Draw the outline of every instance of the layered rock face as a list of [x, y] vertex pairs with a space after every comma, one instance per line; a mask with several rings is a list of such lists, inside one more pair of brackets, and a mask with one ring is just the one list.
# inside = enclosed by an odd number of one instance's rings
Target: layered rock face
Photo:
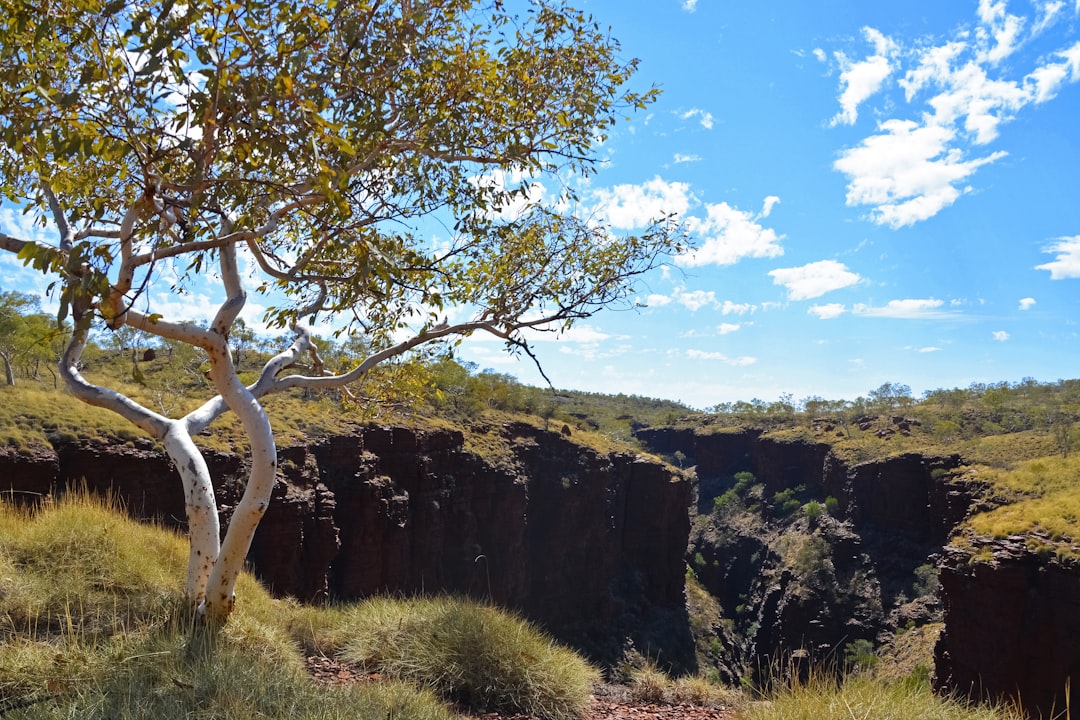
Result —
[[936, 686], [974, 698], [1019, 700], [1032, 716], [1064, 717], [1065, 709], [1080, 702], [1077, 685], [1080, 680], [1080, 562], [1047, 554], [1040, 555], [1027, 547], [1027, 537], [1015, 537], [985, 542], [975, 549], [948, 548], [940, 567], [940, 579], [945, 605], [945, 629], [936, 646]]
[[[560, 435], [517, 422], [476, 430], [498, 436], [510, 453], [493, 462], [466, 451], [462, 432], [369, 426], [351, 435], [314, 440], [310, 445], [281, 449], [274, 498], [256, 534], [249, 557], [253, 570], [277, 593], [307, 600], [359, 598], [374, 593], [452, 593], [481, 598], [515, 609], [602, 663], [617, 660], [627, 642], [679, 668], [694, 663], [684, 599], [684, 554], [688, 537], [690, 485], [669, 467], [636, 454], [600, 454]], [[133, 514], [184, 528], [181, 483], [167, 459], [145, 442], [133, 446], [79, 442], [25, 451], [0, 450], [0, 483], [18, 497], [33, 498], [82, 481], [93, 491], [113, 491]], [[207, 452], [224, 522], [241, 495], [245, 473], [241, 456]]]
[[[954, 529], [968, 515], [997, 505], [985, 486], [950, 471], [962, 463], [960, 456], [930, 457], [910, 454], [849, 466], [833, 455], [825, 443], [781, 442], [761, 437], [758, 431], [712, 433], [660, 428], [641, 431], [638, 437], [662, 453], [680, 452], [698, 468], [698, 512], [711, 512], [713, 499], [732, 485], [732, 474], [749, 470], [764, 487], [760, 502], [774, 493], [803, 485], [809, 498], [835, 497], [838, 516], [778, 524], [766, 513], [744, 513], [691, 536], [691, 554], [700, 553], [699, 577], [726, 609], [737, 608], [735, 624], [745, 635], [735, 641], [725, 637], [728, 656], [744, 664], [726, 669], [733, 676], [753, 670], [744, 665], [779, 651], [805, 650], [825, 652], [850, 639], [878, 640], [904, 624], [941, 617], [944, 628], [935, 647], [935, 687], [974, 698], [1019, 700], [1032, 717], [1058, 717], [1077, 696], [1071, 679], [1080, 678], [1080, 562], [1029, 545], [1027, 536], [978, 541], [974, 548], [947, 546]], [[938, 569], [940, 608], [916, 581], [914, 569], [932, 562]], [[783, 549], [794, 545], [801, 553], [794, 564], [783, 558]]]
[[[961, 462], [958, 456], [932, 457], [911, 454], [855, 465], [842, 462], [825, 442], [783, 441], [763, 436], [758, 431], [710, 433], [692, 430], [654, 429], [640, 432], [637, 437], [663, 453], [680, 452], [697, 467], [699, 519], [691, 536], [690, 562], [702, 584], [718, 601], [739, 638], [717, 662], [722, 675], [734, 678], [770, 673], [793, 656], [826, 663], [842, 663], [846, 646], [856, 641], [886, 642], [898, 628], [913, 622], [920, 625], [940, 618], [941, 608], [932, 588], [921, 580], [936, 561], [954, 526], [964, 518], [980, 488], [954, 479], [950, 471]], [[734, 487], [734, 474], [745, 471], [753, 474], [754, 487], [714, 512], [714, 500]]]

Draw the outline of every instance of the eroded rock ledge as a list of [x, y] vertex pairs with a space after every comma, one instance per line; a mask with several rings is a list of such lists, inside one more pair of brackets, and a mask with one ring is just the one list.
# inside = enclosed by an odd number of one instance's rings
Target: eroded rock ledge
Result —
[[[631, 453], [600, 453], [560, 435], [520, 422], [477, 429], [494, 435], [510, 452], [494, 461], [466, 451], [463, 432], [368, 425], [350, 435], [315, 439], [308, 445], [281, 448], [274, 499], [257, 532], [249, 558], [256, 573], [277, 593], [307, 600], [359, 598], [374, 593], [452, 593], [487, 599], [518, 611], [602, 663], [616, 661], [629, 641], [643, 652], [679, 667], [694, 663], [684, 598], [684, 557], [689, 531], [690, 484], [665, 464]], [[79, 441], [19, 450], [0, 448], [0, 489], [28, 499], [83, 481], [94, 491], [112, 490], [135, 517], [158, 518], [179, 529], [185, 524], [181, 485], [167, 458], [146, 441], [128, 445]], [[242, 490], [244, 460], [236, 454], [206, 453], [225, 521]]]

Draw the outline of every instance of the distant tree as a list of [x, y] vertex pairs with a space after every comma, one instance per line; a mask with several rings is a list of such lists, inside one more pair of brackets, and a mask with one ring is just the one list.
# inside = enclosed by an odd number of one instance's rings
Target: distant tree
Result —
[[[519, 16], [498, 0], [461, 0], [360, 3], [296, 0], [255, 3], [110, 0], [0, 0], [0, 198], [54, 224], [59, 236], [53, 245], [0, 234], [0, 247], [58, 281], [59, 321], [71, 317], [75, 327], [59, 368], [68, 388], [83, 401], [111, 409], [161, 441], [182, 476], [191, 544], [186, 591], [211, 629], [223, 625], [233, 608], [235, 583], [274, 484], [278, 463], [273, 431], [259, 399], [283, 390], [339, 388], [424, 345], [484, 332], [531, 356], [526, 330], [558, 331], [612, 304], [629, 304], [637, 278], [686, 246], [672, 218], [662, 217], [639, 235], [623, 236], [576, 209], [572, 192], [546, 203], [530, 202], [531, 179], [547, 173], [582, 179], [595, 170], [595, 150], [618, 118], [656, 97], [623, 89], [635, 70], [605, 29], [559, 0], [530, 0]], [[215, 395], [183, 418], [169, 417], [84, 378], [78, 367], [93, 328], [129, 328], [204, 350]], [[237, 415], [250, 443], [250, 475], [222, 542], [210, 471], [192, 438], [229, 409]], [[230, 345], [247, 298], [241, 255], [257, 278], [254, 287], [280, 293], [266, 314], [271, 325], [293, 333], [248, 387], [239, 380]], [[318, 358], [308, 321], [334, 315], [348, 331], [363, 335], [368, 352], [347, 370], [331, 373]], [[155, 303], [158, 289], [183, 295], [196, 279], [215, 282], [223, 299], [208, 327], [197, 327]], [[431, 242], [431, 226], [451, 230], [438, 242]], [[287, 371], [306, 357], [310, 373]]]
[[55, 361], [56, 357], [52, 341], [64, 333], [50, 325], [46, 317], [38, 313], [39, 303], [37, 296], [16, 292], [0, 291], [0, 359], [4, 367], [4, 380], [6, 385], [15, 386], [15, 367], [20, 366], [28, 370], [27, 375], [36, 376], [36, 370], [43, 361]]
[[243, 318], [237, 318], [230, 334], [230, 338], [234, 357], [234, 361], [237, 367], [241, 366], [246, 353], [255, 346], [257, 338], [253, 329], [247, 325]]
[[910, 406], [914, 401], [910, 387], [903, 384], [886, 382], [876, 389], [869, 392], [869, 398], [875, 408], [882, 412], [889, 412], [897, 408]]

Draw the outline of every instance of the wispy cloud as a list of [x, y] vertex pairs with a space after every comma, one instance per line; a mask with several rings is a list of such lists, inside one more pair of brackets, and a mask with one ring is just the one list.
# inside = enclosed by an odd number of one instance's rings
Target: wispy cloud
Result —
[[683, 0], [682, 5], [682, 9], [686, 11], [691, 13], [695, 12], [698, 0]]
[[731, 357], [719, 352], [690, 349], [686, 351], [686, 357], [693, 360], [717, 361], [734, 366], [747, 366], [756, 363], [757, 359], [751, 356]]
[[875, 47], [875, 53], [864, 60], [852, 63], [843, 52], [836, 52], [835, 56], [841, 68], [840, 81], [842, 88], [839, 98], [841, 109], [830, 121], [831, 125], [843, 124], [851, 125], [856, 122], [858, 115], [858, 105], [877, 93], [894, 68], [889, 56], [896, 54], [897, 44], [877, 30], [865, 26], [863, 30], [864, 37]]
[[717, 302], [714, 291], [709, 291], [697, 290], [693, 291], [677, 290], [673, 297], [674, 301], [682, 305], [693, 312], [708, 306], [715, 306]]
[[765, 199], [763, 213], [756, 215], [750, 212], [739, 210], [725, 202], [705, 205], [706, 214], [704, 218], [693, 216], [685, 218], [688, 231], [704, 240], [699, 247], [676, 259], [677, 264], [687, 267], [695, 267], [709, 265], [731, 265], [745, 258], [768, 258], [783, 255], [783, 249], [780, 243], [784, 236], [776, 233], [774, 229], [763, 227], [759, 221], [780, 201], [774, 195]]
[[814, 315], [823, 320], [833, 319], [840, 316], [846, 312], [846, 306], [838, 303], [829, 303], [831, 304], [815, 305], [811, 306], [808, 310], [809, 314]]
[[701, 161], [701, 156], [696, 154], [689, 154], [675, 153], [673, 157], [674, 164], [679, 164], [697, 162]]
[[1059, 238], [1056, 242], [1044, 249], [1044, 253], [1057, 254], [1056, 259], [1050, 262], [1035, 266], [1035, 269], [1050, 271], [1052, 280], [1080, 278], [1080, 235]]
[[697, 118], [700, 125], [704, 128], [710, 130], [714, 128], [714, 120], [712, 114], [700, 108], [693, 108], [680, 114], [680, 119], [687, 120]]
[[1019, 308], [1021, 311], [1025, 311], [1029, 310], [1036, 304], [1036, 300], [1031, 297], [1024, 297], [1019, 302]]
[[754, 312], [758, 309], [756, 305], [745, 303], [736, 303], [729, 300], [724, 300], [719, 309], [723, 315], [743, 315]]
[[944, 304], [942, 300], [929, 298], [925, 299], [903, 299], [889, 301], [884, 307], [876, 307], [864, 304], [855, 304], [852, 310], [853, 314], [867, 317], [875, 317], [905, 319], [936, 319], [956, 317], [957, 313], [952, 312], [941, 309]]
[[722, 335], [730, 334], [739, 330], [743, 326], [738, 323], [721, 323], [717, 328], [717, 332]]
[[787, 290], [789, 299], [795, 301], [815, 298], [832, 291], [853, 285], [859, 282], [861, 278], [858, 274], [849, 271], [845, 265], [833, 260], [823, 260], [798, 267], [777, 269], [767, 273], [773, 278], [774, 284], [784, 286]]
[[1001, 330], [992, 332], [992, 336], [995, 341], [1000, 342], [1004, 342], [1010, 339], [1010, 334], [1006, 331]]
[[[862, 32], [874, 49], [863, 60], [851, 60], [842, 50], [832, 53], [840, 69], [839, 111], [830, 124], [856, 124], [861, 106], [877, 94], [883, 97], [875, 106], [875, 130], [858, 143], [841, 151], [833, 167], [848, 178], [847, 205], [868, 208], [870, 221], [897, 229], [931, 218], [972, 190], [970, 180], [977, 170], [1008, 155], [1006, 150], [990, 152], [981, 149], [998, 139], [1000, 126], [1013, 120], [1023, 108], [1053, 99], [1065, 84], [1080, 81], [1080, 43], [1074, 42], [1025, 63], [1015, 51], [1036, 34], [1048, 32], [1061, 12], [1058, 2], [1036, 3], [1036, 10], [1026, 16], [1009, 13], [1004, 0], [980, 0], [973, 24], [936, 43], [917, 42], [904, 47], [871, 27]], [[895, 74], [902, 95], [881, 92], [888, 78]]]

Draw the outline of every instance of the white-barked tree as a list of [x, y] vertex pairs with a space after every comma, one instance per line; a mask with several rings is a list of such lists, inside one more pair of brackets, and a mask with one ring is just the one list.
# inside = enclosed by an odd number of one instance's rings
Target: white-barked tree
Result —
[[[635, 280], [683, 248], [684, 239], [670, 216], [631, 236], [617, 235], [581, 209], [568, 187], [595, 170], [597, 148], [619, 115], [648, 105], [656, 93], [626, 90], [636, 62], [619, 58], [619, 45], [587, 16], [554, 0], [516, 0], [517, 14], [498, 0], [215, 0], [184, 3], [173, 0], [0, 0], [0, 201], [54, 228], [55, 243], [0, 233], [0, 247], [54, 278], [60, 318], [74, 328], [59, 371], [77, 398], [116, 412], [162, 443], [183, 480], [191, 548], [186, 593], [211, 628], [225, 623], [233, 607], [235, 584], [278, 473], [275, 439], [260, 398], [292, 388], [341, 387], [422, 345], [485, 332], [523, 349], [529, 329], [560, 330], [602, 308], [629, 301]], [[215, 395], [188, 415], [168, 418], [117, 391], [88, 382], [78, 368], [90, 332], [106, 328], [129, 327], [205, 350]], [[236, 414], [250, 444], [250, 475], [223, 540], [210, 473], [193, 438], [227, 410]], [[251, 385], [240, 382], [228, 343], [247, 297], [245, 284], [278, 299], [266, 319], [288, 335]], [[309, 321], [316, 313], [362, 335], [370, 353], [345, 373], [283, 371], [314, 352]], [[155, 310], [150, 291], [211, 281], [220, 285], [220, 308], [205, 328]], [[531, 178], [563, 178], [559, 197], [535, 203]], [[437, 243], [431, 239], [433, 222], [452, 231]]]

